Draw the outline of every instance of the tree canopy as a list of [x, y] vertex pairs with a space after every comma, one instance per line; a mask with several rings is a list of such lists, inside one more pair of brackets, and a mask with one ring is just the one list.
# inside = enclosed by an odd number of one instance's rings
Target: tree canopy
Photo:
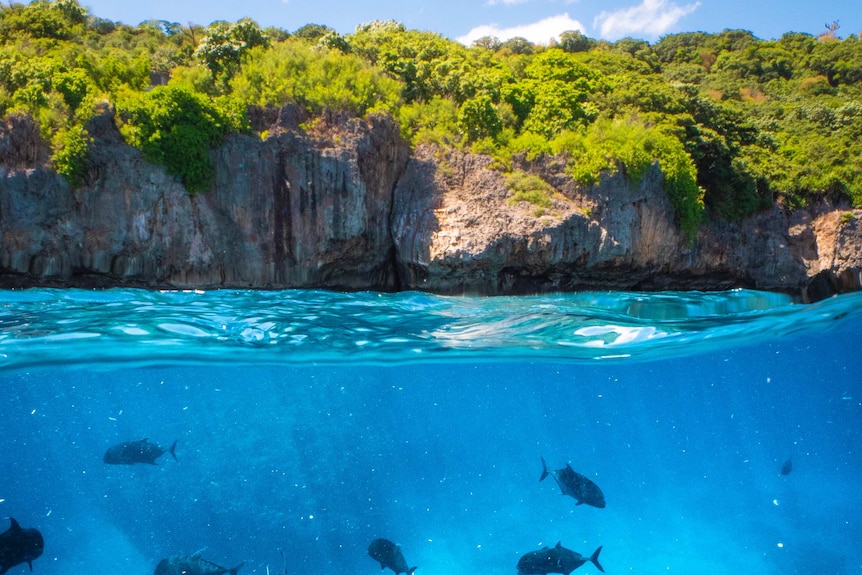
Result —
[[261, 29], [255, 21], [215, 22], [206, 27], [158, 21], [129, 26], [91, 16], [76, 0], [38, 0], [0, 6], [0, 113], [31, 113], [54, 150], [54, 166], [75, 184], [85, 172], [89, 138], [84, 127], [98, 105], [114, 106], [125, 138], [181, 178], [192, 192], [208, 188], [208, 151], [230, 132], [249, 130], [245, 109], [296, 103], [313, 115], [329, 110], [361, 116], [377, 112], [389, 113], [400, 122], [405, 139], [412, 145], [427, 142], [493, 155], [504, 172], [515, 155], [559, 154], [566, 158], [570, 175], [587, 185], [609, 172], [621, 171], [634, 180], [643, 176], [650, 165], [658, 162], [682, 227], [691, 234], [704, 216], [732, 220], [745, 217], [777, 201], [796, 207], [827, 196], [862, 208], [862, 43], [856, 35], [838, 38], [834, 29], [819, 37], [790, 32], [775, 40], [760, 40], [745, 30], [667, 35], [654, 44], [629, 37], [610, 44], [570, 30], [546, 47], [518, 37], [504, 42], [488, 36], [467, 47], [431, 32], [412, 30], [395, 21], [373, 21], [346, 35], [315, 23], [296, 30]]

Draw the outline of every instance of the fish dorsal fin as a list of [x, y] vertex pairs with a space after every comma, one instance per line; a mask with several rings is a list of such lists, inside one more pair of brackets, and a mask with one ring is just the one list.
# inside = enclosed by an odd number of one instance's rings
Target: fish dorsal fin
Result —
[[11, 523], [10, 530], [15, 531], [19, 531], [22, 529], [16, 519], [9, 517], [10, 523]]
[[563, 546], [561, 546], [561, 541], [558, 541], [555, 547], [555, 549], [559, 549]]

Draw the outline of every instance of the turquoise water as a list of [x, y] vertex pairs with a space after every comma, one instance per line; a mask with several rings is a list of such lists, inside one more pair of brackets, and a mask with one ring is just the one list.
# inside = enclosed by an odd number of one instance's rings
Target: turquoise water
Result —
[[[439, 297], [423, 294], [216, 291], [186, 292], [28, 290], [0, 292], [0, 434], [0, 513], [43, 532], [46, 552], [34, 562], [34, 574], [151, 574], [161, 557], [204, 550], [204, 557], [228, 567], [247, 561], [239, 573], [307, 575], [380, 572], [366, 548], [378, 536], [397, 541], [417, 575], [478, 573], [514, 575], [520, 555], [557, 542], [588, 557], [600, 544], [606, 573], [757, 574], [862, 573], [862, 455], [862, 378], [858, 337], [862, 330], [862, 294], [850, 294], [805, 306], [780, 295], [756, 292], [631, 294], [593, 293], [512, 298]], [[602, 487], [608, 507], [577, 506], [549, 479], [540, 483], [541, 456], [555, 469], [568, 463]], [[109, 445], [146, 437], [166, 448], [177, 439], [176, 462], [166, 453], [156, 465], [110, 466], [101, 460]], [[779, 474], [788, 457], [794, 462], [791, 474]], [[598, 573], [589, 562], [574, 573]]]

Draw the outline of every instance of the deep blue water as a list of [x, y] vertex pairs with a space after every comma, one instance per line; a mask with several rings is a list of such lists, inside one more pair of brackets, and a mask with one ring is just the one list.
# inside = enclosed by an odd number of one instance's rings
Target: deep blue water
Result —
[[[36, 575], [105, 574], [150, 575], [161, 557], [204, 550], [203, 556], [228, 567], [247, 561], [240, 574], [282, 573], [282, 549], [289, 575], [377, 574], [381, 568], [366, 554], [369, 541], [381, 536], [398, 542], [417, 575], [514, 575], [520, 555], [557, 542], [588, 557], [601, 544], [601, 562], [608, 574], [862, 574], [862, 360], [862, 294], [845, 295], [806, 307], [774, 294], [740, 291], [717, 294], [579, 294], [516, 298], [449, 298], [418, 294], [340, 294], [324, 292], [182, 292], [25, 290], [0, 292], [0, 515], [43, 531], [46, 552], [33, 563]], [[577, 506], [550, 479], [540, 482], [541, 456], [555, 469], [568, 463], [602, 487], [608, 507]], [[156, 465], [106, 466], [101, 457], [111, 444], [147, 437], [165, 448], [177, 439], [176, 462], [166, 453]], [[788, 457], [794, 462], [791, 474], [779, 474]], [[588, 562], [575, 575], [598, 573]]]

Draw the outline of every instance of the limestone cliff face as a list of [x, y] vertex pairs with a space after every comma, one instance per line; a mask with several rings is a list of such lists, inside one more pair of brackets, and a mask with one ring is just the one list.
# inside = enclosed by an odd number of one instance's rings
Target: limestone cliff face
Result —
[[37, 162], [0, 168], [0, 277], [6, 285], [133, 285], [169, 287], [312, 287], [394, 289], [396, 281], [389, 223], [392, 190], [406, 162], [407, 151], [392, 120], [384, 117], [321, 124], [322, 138], [299, 131], [292, 108], [287, 107], [279, 115], [268, 139], [234, 135], [214, 155], [216, 181], [210, 193], [190, 196], [177, 180], [144, 160], [140, 152], [124, 144], [109, 114], [97, 118], [88, 128], [96, 141], [88, 183], [73, 191], [61, 177]]
[[583, 191], [561, 173], [562, 165], [532, 167], [557, 189], [551, 208], [538, 215], [535, 206], [524, 202], [510, 206], [504, 176], [488, 167], [491, 159], [464, 154], [436, 152], [420, 148], [411, 162], [395, 193], [393, 231], [405, 284], [433, 291], [478, 291], [484, 293], [518, 293], [550, 290], [659, 288], [660, 276], [672, 271], [671, 262], [681, 254], [682, 239], [672, 221], [672, 207], [662, 190], [659, 171], [653, 171], [640, 186], [632, 186], [622, 177], [606, 178], [599, 186]]
[[505, 179], [485, 157], [421, 146], [410, 155], [390, 117], [374, 116], [365, 121], [325, 117], [310, 134], [298, 128], [297, 111], [290, 106], [256, 119], [270, 130], [268, 139], [233, 135], [213, 155], [217, 175], [211, 191], [191, 197], [177, 181], [124, 143], [109, 113], [95, 118], [88, 129], [96, 140], [86, 185], [74, 191], [47, 166], [48, 152], [31, 120], [16, 116], [0, 126], [0, 286], [61, 285], [129, 285], [189, 288], [242, 287], [263, 288], [418, 289], [441, 293], [505, 294], [588, 289], [721, 289], [743, 287], [791, 292], [809, 299], [862, 288], [862, 212], [825, 205], [789, 212], [776, 207], [740, 224], [715, 223], [703, 227], [692, 244], [678, 233], [657, 166], [636, 186], [620, 174], [603, 178], [599, 186], [583, 189], [565, 175], [560, 161], [521, 162], [518, 167], [539, 175], [554, 187], [553, 205], [540, 213], [529, 203], [510, 204]]
[[599, 186], [582, 190], [562, 173], [562, 164], [521, 165], [540, 175], [558, 190], [552, 208], [537, 216], [531, 204], [508, 205], [504, 176], [489, 168], [490, 160], [463, 154], [421, 149], [416, 152], [396, 190], [393, 229], [402, 281], [406, 286], [438, 292], [522, 293], [542, 291], [595, 289], [628, 290], [685, 289], [713, 290], [742, 287], [798, 293], [806, 299], [816, 299], [833, 293], [857, 290], [862, 286], [862, 211], [838, 210], [824, 204], [810, 209], [788, 212], [776, 207], [740, 224], [717, 223], [704, 226], [693, 244], [686, 241], [674, 224], [672, 206], [662, 188], [662, 176], [656, 165], [640, 185], [634, 186], [621, 175], [604, 178]]

